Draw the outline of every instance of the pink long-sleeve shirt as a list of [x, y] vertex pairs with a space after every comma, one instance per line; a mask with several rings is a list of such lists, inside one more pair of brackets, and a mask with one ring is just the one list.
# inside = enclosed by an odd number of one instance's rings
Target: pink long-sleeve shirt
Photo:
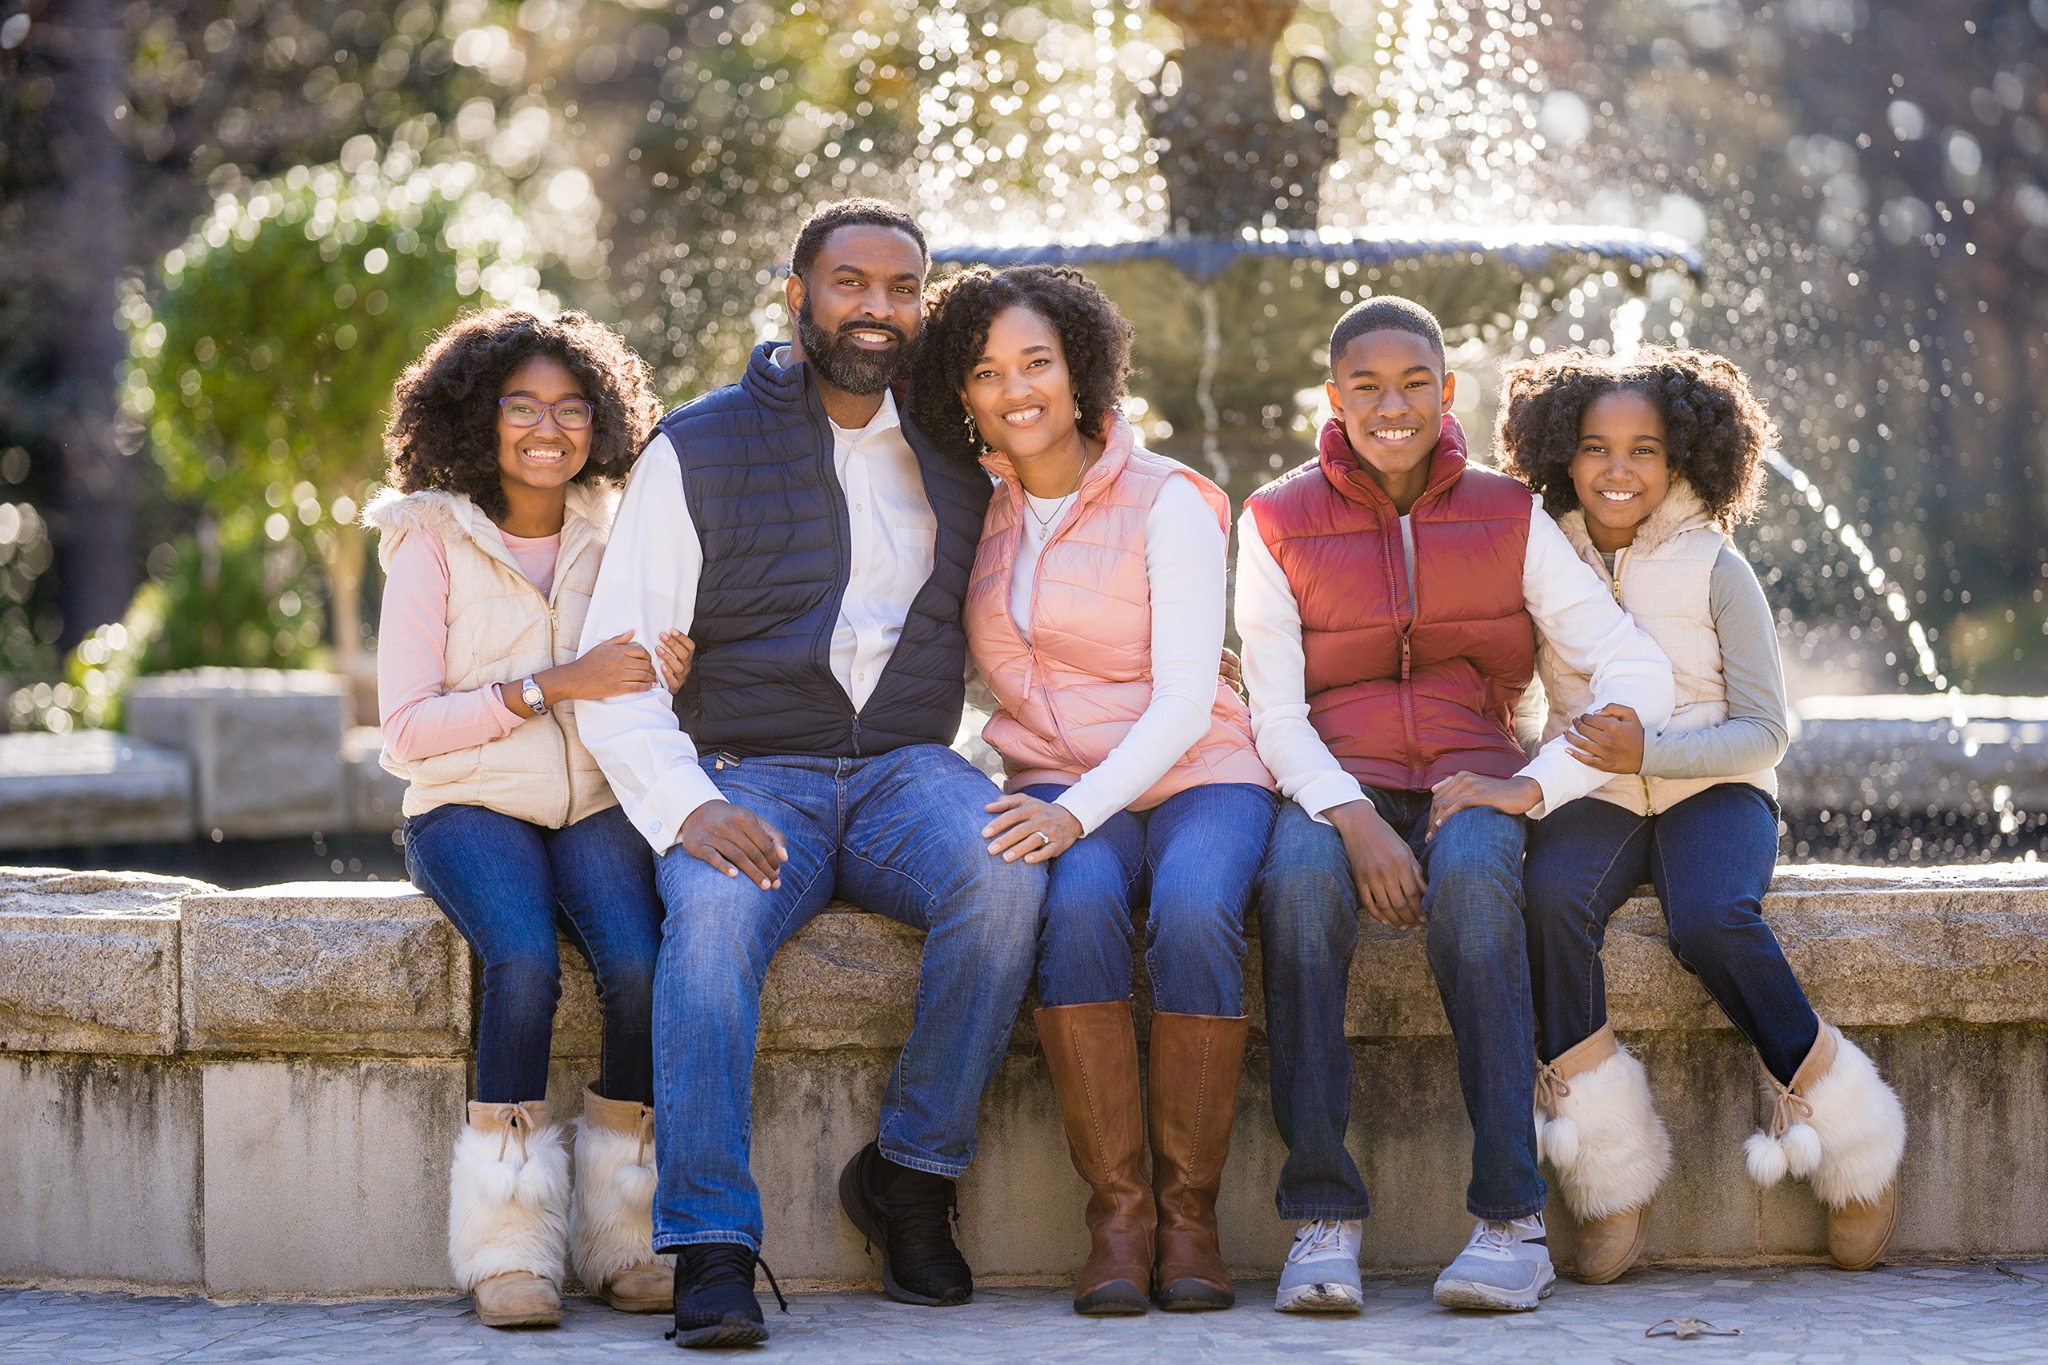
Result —
[[[396, 761], [413, 762], [482, 744], [509, 734], [523, 721], [499, 702], [494, 685], [451, 694], [446, 691], [446, 652], [450, 582], [445, 544], [434, 534], [407, 535], [391, 558], [382, 602], [377, 655], [380, 714], [385, 749]], [[504, 543], [515, 562], [544, 598], [551, 592], [561, 537], [519, 538], [500, 531]]]

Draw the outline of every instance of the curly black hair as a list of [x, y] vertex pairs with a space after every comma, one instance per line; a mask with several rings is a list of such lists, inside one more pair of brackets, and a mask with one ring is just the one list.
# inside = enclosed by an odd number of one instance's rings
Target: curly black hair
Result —
[[998, 272], [977, 265], [933, 283], [926, 289], [926, 315], [914, 355], [910, 398], [911, 416], [922, 432], [944, 449], [965, 459], [979, 459], [988, 449], [960, 396], [967, 373], [985, 349], [992, 320], [1008, 307], [1021, 306], [1044, 318], [1058, 335], [1073, 382], [1081, 431], [1098, 440], [1106, 438], [1109, 422], [1127, 389], [1133, 328], [1107, 296], [1075, 268], [1050, 266], [1018, 266]]
[[498, 470], [498, 397], [507, 378], [528, 360], [544, 355], [556, 359], [573, 375], [594, 408], [589, 459], [575, 479], [579, 482], [623, 482], [660, 413], [648, 366], [619, 335], [582, 312], [572, 310], [551, 321], [521, 310], [493, 309], [465, 315], [441, 333], [398, 379], [384, 436], [390, 484], [405, 494], [431, 488], [465, 495], [495, 521], [509, 514]]
[[1777, 445], [1778, 432], [1740, 368], [1725, 357], [1702, 351], [1651, 346], [1621, 360], [1574, 347], [1506, 365], [1493, 445], [1501, 468], [1539, 494], [1553, 517], [1581, 506], [1569, 472], [1586, 409], [1597, 398], [1614, 391], [1640, 392], [1657, 406], [1666, 426], [1665, 448], [1672, 475], [1687, 480], [1716, 522], [1726, 529], [1749, 519], [1756, 513], [1762, 480], [1762, 456]]

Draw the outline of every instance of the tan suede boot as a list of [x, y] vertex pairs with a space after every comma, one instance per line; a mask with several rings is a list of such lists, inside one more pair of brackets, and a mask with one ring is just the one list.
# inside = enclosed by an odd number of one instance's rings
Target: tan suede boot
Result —
[[1090, 1234], [1090, 1253], [1075, 1286], [1074, 1310], [1083, 1315], [1138, 1315], [1147, 1312], [1157, 1222], [1153, 1192], [1143, 1170], [1144, 1127], [1132, 1010], [1128, 1001], [1039, 1008], [1034, 1016], [1056, 1094], [1073, 1164], [1092, 1190], [1084, 1215]]
[[1149, 1121], [1154, 1163], [1153, 1182], [1158, 1212], [1157, 1254], [1153, 1293], [1162, 1310], [1197, 1311], [1231, 1308], [1235, 1291], [1218, 1243], [1215, 1206], [1233, 1125], [1237, 1087], [1248, 1035], [1249, 1019], [1154, 1012], [1151, 1019]]
[[1535, 1094], [1539, 1154], [1550, 1161], [1566, 1206], [1579, 1221], [1574, 1277], [1587, 1284], [1608, 1284], [1632, 1267], [1646, 1244], [1652, 1198], [1672, 1162], [1668, 1132], [1654, 1108], [1641, 1064], [1617, 1042], [1610, 1022], [1539, 1070]]
[[449, 1252], [457, 1285], [473, 1293], [478, 1318], [491, 1327], [556, 1326], [561, 1320], [560, 1296], [569, 1188], [567, 1151], [545, 1100], [517, 1104], [470, 1103], [467, 1124], [456, 1140], [450, 1183]]
[[1807, 1179], [1828, 1211], [1829, 1256], [1843, 1269], [1865, 1270], [1879, 1261], [1896, 1227], [1899, 1210], [1898, 1174], [1907, 1129], [1902, 1104], [1865, 1053], [1833, 1026], [1822, 1021], [1814, 1044], [1787, 1086], [1765, 1073], [1766, 1089], [1775, 1097], [1768, 1131], [1754, 1133], [1744, 1146], [1749, 1172], [1760, 1186], [1768, 1187], [1787, 1175]]
[[576, 1141], [576, 1183], [570, 1223], [570, 1257], [582, 1285], [616, 1309], [634, 1314], [672, 1311], [674, 1270], [672, 1262], [656, 1256], [652, 1247], [652, 1203], [657, 1181], [654, 1165], [654, 1112], [650, 1105], [605, 1098], [586, 1085]]

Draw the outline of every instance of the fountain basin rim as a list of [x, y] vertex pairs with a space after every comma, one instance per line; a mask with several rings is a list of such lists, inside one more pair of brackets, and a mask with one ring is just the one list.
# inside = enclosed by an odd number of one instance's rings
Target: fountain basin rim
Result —
[[1682, 269], [1696, 280], [1704, 275], [1700, 248], [1668, 234], [1600, 226], [1556, 225], [1512, 230], [1435, 234], [1400, 229], [1276, 231], [1238, 237], [1161, 236], [1123, 241], [955, 242], [934, 247], [931, 258], [938, 263], [1000, 267], [1032, 264], [1091, 265], [1160, 260], [1207, 284], [1242, 259], [1256, 257], [1328, 263], [1356, 262], [1369, 265], [1463, 263], [1474, 255], [1500, 260], [1524, 274], [1540, 273], [1560, 256], [1588, 257], [1655, 270]]

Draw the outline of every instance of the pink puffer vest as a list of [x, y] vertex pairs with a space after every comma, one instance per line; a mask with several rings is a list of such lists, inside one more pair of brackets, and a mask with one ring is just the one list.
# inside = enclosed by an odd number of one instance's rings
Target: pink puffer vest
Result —
[[[1184, 475], [1198, 486], [1228, 537], [1229, 499], [1214, 483], [1174, 461], [1135, 446], [1130, 426], [1116, 417], [1106, 447], [1042, 550], [1032, 597], [1032, 639], [1026, 642], [1009, 613], [1010, 586], [1021, 540], [1022, 488], [1007, 461], [993, 456], [984, 463], [1002, 482], [989, 506], [963, 612], [970, 650], [1000, 705], [982, 736], [1003, 757], [1010, 791], [1044, 781], [1071, 784], [1105, 760], [1151, 703], [1151, 605], [1145, 558], [1146, 517], [1168, 479]], [[1246, 704], [1219, 677], [1209, 732], [1130, 808], [1146, 810], [1189, 788], [1210, 783], [1245, 783], [1272, 789], [1275, 783], [1254, 750]]]

